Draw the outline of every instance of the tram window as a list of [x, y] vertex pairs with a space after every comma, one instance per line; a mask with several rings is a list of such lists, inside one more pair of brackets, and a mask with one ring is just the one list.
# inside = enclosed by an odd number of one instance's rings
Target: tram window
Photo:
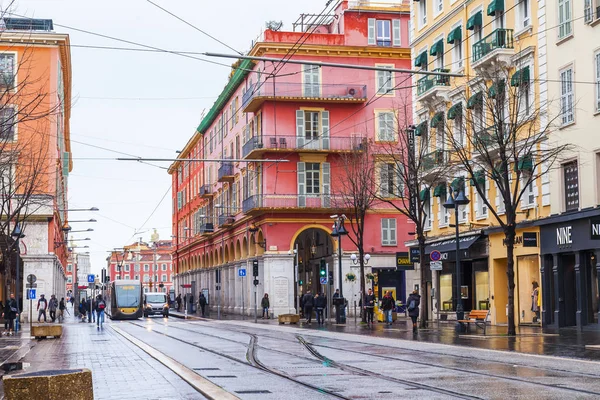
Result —
[[138, 307], [140, 303], [139, 285], [125, 285], [123, 286], [116, 286], [115, 291], [116, 292], [117, 304], [118, 307]]

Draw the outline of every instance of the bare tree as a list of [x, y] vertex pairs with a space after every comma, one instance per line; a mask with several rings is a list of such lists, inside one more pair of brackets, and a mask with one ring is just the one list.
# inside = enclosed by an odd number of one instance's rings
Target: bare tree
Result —
[[[554, 121], [547, 113], [548, 104], [536, 104], [534, 86], [526, 66], [517, 66], [516, 71], [511, 75], [503, 68], [480, 73], [479, 84], [470, 85], [470, 96], [456, 102], [448, 112], [449, 123], [445, 124], [446, 142], [456, 167], [455, 171], [461, 170], [468, 177], [478, 196], [503, 232], [507, 255], [508, 307], [508, 335], [515, 335], [514, 294], [515, 285], [514, 258], [514, 247], [519, 213], [529, 214], [535, 200], [533, 185], [553, 167], [560, 152], [567, 150], [567, 146], [555, 146], [550, 143], [549, 136], [554, 130]], [[487, 196], [490, 183], [494, 183], [497, 195], [494, 201]], [[488, 88], [486, 82], [493, 83]]]
[[361, 311], [364, 307], [365, 286], [364, 257], [365, 253], [364, 246], [365, 222], [367, 212], [374, 204], [376, 199], [371, 188], [375, 175], [375, 164], [372, 150], [373, 146], [372, 142], [366, 139], [358, 139], [353, 145], [359, 150], [340, 155], [342, 172], [339, 176], [339, 181], [333, 188], [333, 196], [335, 207], [348, 210], [347, 220], [350, 224], [352, 235], [348, 235], [349, 239], [357, 247], [360, 270], [360, 280], [361, 312], [363, 322], [365, 322], [365, 313]]
[[[415, 236], [418, 243], [419, 252], [420, 286], [424, 290], [427, 286], [428, 275], [425, 267], [425, 254], [426, 232], [430, 227], [432, 222], [430, 190], [441, 181], [445, 181], [449, 170], [446, 153], [434, 147], [434, 143], [430, 139], [428, 122], [416, 126], [411, 123], [412, 107], [409, 101], [404, 101], [397, 104], [395, 108], [395, 121], [394, 132], [395, 140], [383, 145], [378, 156], [379, 178], [373, 188], [375, 197], [379, 200], [390, 205], [399, 212], [404, 215], [415, 224]], [[420, 327], [425, 327], [428, 319], [428, 307], [427, 296], [423, 295], [422, 300]]]

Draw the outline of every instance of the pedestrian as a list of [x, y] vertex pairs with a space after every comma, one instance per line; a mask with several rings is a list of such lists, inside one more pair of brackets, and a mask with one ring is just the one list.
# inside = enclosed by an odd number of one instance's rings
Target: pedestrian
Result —
[[53, 294], [50, 299], [49, 301], [48, 308], [51, 321], [54, 323], [56, 319], [56, 313], [58, 306], [58, 302], [55, 295]]
[[308, 324], [310, 324], [312, 319], [312, 313], [314, 305], [314, 298], [310, 290], [304, 295], [303, 299], [304, 309], [304, 315]]
[[106, 305], [105, 301], [104, 300], [101, 295], [97, 295], [96, 308], [96, 313], [97, 329], [99, 330], [104, 322], [104, 313]]
[[177, 310], [179, 313], [181, 309], [182, 300], [181, 295], [181, 294], [178, 294], [177, 298], [176, 296]]
[[336, 289], [334, 294], [333, 294], [332, 298], [339, 298], [340, 296], [340, 294], [339, 289]]
[[62, 323], [64, 319], [64, 310], [66, 309], [65, 300], [64, 298], [61, 298], [60, 302], [59, 302], [57, 318], [58, 318], [59, 323]]
[[86, 306], [87, 302], [85, 299], [81, 299], [79, 305], [79, 312], [81, 316], [81, 322], [86, 322], [86, 311], [87, 313]]
[[365, 297], [365, 304], [364, 308], [366, 313], [367, 325], [373, 325], [374, 315], [375, 297], [372, 291], [369, 287], [367, 295]]
[[38, 318], [38, 322], [40, 322], [41, 318], [42, 314], [44, 318], [44, 322], [47, 322], [46, 314], [46, 310], [48, 307], [48, 302], [45, 298], [45, 294], [41, 294], [40, 299], [39, 299], [37, 304]]
[[420, 301], [421, 296], [419, 295], [417, 290], [414, 290], [409, 296], [406, 302], [407, 308], [408, 313], [411, 318], [413, 326], [413, 333], [416, 333], [418, 328], [417, 324], [417, 320], [419, 315], [419, 311]]
[[265, 313], [267, 317], [267, 319], [270, 319], [269, 313], [269, 309], [270, 305], [269, 298], [267, 293], [265, 293], [261, 301], [262, 315], [262, 319], [265, 319]]
[[90, 297], [88, 307], [87, 307], [89, 312], [88, 321], [89, 322], [96, 322], [95, 313], [96, 307], [96, 303], [95, 298]]
[[532, 284], [533, 288], [531, 297], [532, 299], [532, 303], [531, 310], [534, 314], [533, 321], [533, 323], [537, 323], [539, 319], [540, 313], [541, 298], [539, 295], [539, 285], [537, 281], [533, 281]]
[[318, 292], [315, 296], [314, 300], [318, 325], [322, 325], [324, 322], [323, 312], [324, 310], [327, 306], [327, 301], [326, 297], [323, 293], [319, 295]]
[[70, 298], [70, 300], [71, 306], [74, 307], [74, 304], [75, 300], [73, 296]]
[[384, 319], [387, 324], [388, 325], [392, 325], [393, 320], [392, 317], [392, 313], [394, 306], [394, 301], [393, 297], [390, 292], [391, 291], [386, 291], [384, 296], [382, 300], [382, 309], [384, 312]]
[[6, 303], [3, 310], [2, 316], [8, 324], [7, 330], [4, 334], [10, 336], [14, 335], [14, 321], [16, 317], [17, 319], [18, 313], [18, 309], [17, 302], [13, 293], [11, 293], [10, 298]]
[[202, 317], [205, 317], [205, 309], [207, 304], [207, 300], [203, 293], [200, 293], [199, 298], [199, 304], [201, 309], [201, 313]]

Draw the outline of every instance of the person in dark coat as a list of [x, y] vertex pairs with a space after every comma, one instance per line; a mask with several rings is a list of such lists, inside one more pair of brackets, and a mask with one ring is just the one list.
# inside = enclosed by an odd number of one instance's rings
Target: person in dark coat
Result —
[[178, 294], [177, 298], [176, 296], [177, 310], [179, 312], [181, 311], [182, 299], [181, 294]]
[[261, 301], [262, 315], [262, 319], [265, 319], [265, 313], [267, 319], [270, 319], [269, 315], [269, 311], [270, 305], [269, 298], [267, 293], [265, 293], [264, 296]]
[[207, 300], [203, 293], [200, 293], [199, 296], [199, 304], [201, 309], [201, 313], [202, 317], [205, 317], [205, 309], [207, 304]]
[[316, 294], [314, 300], [318, 325], [323, 325], [324, 321], [323, 313], [327, 306], [327, 299], [323, 292], [322, 294]]
[[14, 335], [14, 321], [18, 315], [18, 311], [17, 304], [14, 294], [11, 293], [10, 298], [6, 303], [4, 307], [2, 316], [8, 324], [8, 332], [5, 333], [10, 336]]
[[303, 296], [304, 313], [307, 323], [310, 324], [312, 319], [312, 313], [314, 305], [314, 298], [310, 290]]
[[417, 320], [419, 315], [419, 311], [420, 301], [421, 296], [419, 295], [417, 290], [414, 290], [409, 296], [406, 302], [407, 308], [408, 313], [411, 318], [413, 325], [413, 332], [417, 332], [418, 327], [417, 326]]
[[368, 325], [373, 324], [374, 316], [375, 297], [372, 291], [372, 289], [368, 289], [368, 293], [365, 297], [365, 307], [367, 323]]

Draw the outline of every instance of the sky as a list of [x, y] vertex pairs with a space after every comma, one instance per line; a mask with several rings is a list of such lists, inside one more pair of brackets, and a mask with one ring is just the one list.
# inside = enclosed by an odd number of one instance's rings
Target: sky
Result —
[[[116, 157], [174, 158], [194, 133], [204, 110], [208, 111], [226, 83], [232, 59], [210, 59], [226, 66], [212, 64], [188, 57], [165, 53], [85, 48], [89, 46], [143, 48], [138, 46], [83, 32], [87, 31], [171, 51], [232, 53], [233, 51], [158, 8], [146, 0], [15, 0], [11, 12], [29, 17], [53, 19], [55, 32], [70, 34], [73, 83], [72, 87], [71, 138], [73, 169], [69, 177], [69, 209], [98, 207], [98, 212], [69, 212], [69, 219], [73, 231], [93, 228], [94, 232], [72, 232], [71, 238], [88, 238], [92, 240], [75, 242], [77, 246], [90, 246], [76, 251], [90, 253], [93, 271], [97, 273], [104, 267], [110, 251], [140, 239], [148, 242], [153, 228], [157, 229], [161, 239], [171, 239], [171, 179], [166, 170], [170, 162], [156, 163], [159, 167], [134, 162], [116, 161]], [[284, 21], [283, 29], [288, 31], [301, 13], [319, 13], [325, 8], [326, 0], [284, 1], [280, 0], [224, 1], [190, 0], [152, 0], [157, 4], [235, 49], [246, 53], [268, 20]], [[11, 0], [0, 0], [3, 9], [10, 4]], [[89, 219], [97, 219], [95, 223], [81, 222]]]

